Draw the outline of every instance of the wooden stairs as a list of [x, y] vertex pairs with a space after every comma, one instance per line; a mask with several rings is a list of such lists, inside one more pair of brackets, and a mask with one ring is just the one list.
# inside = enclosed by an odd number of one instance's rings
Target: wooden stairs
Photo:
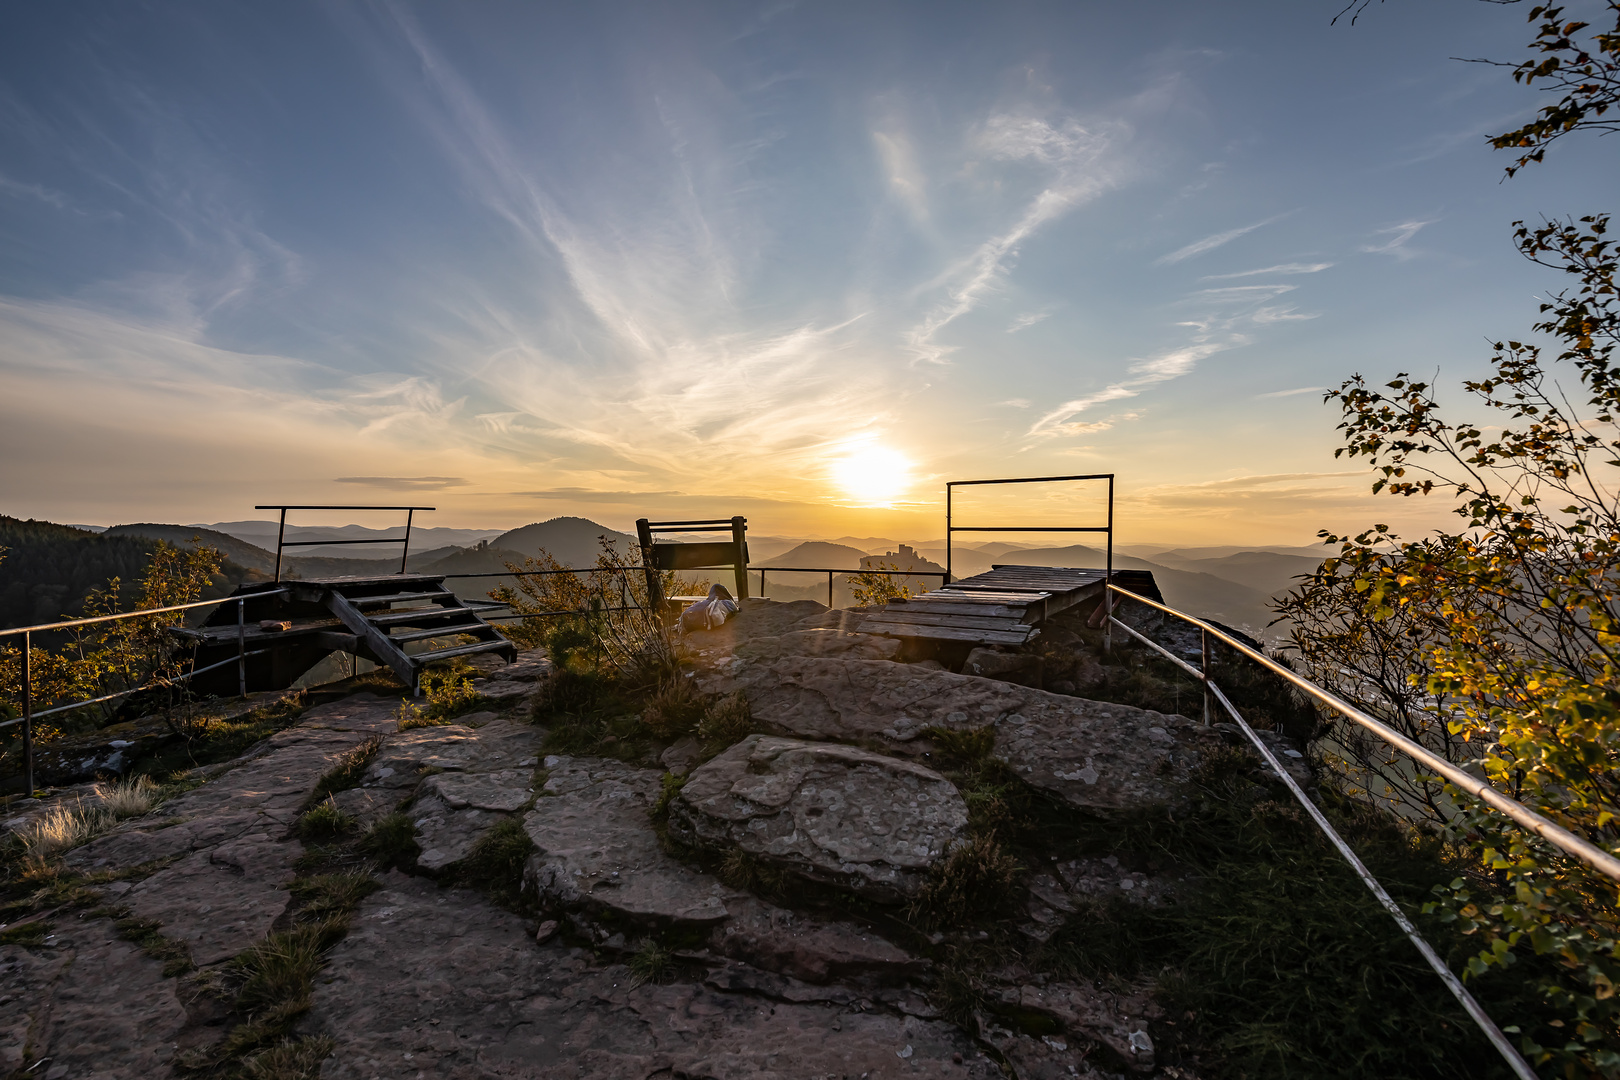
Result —
[[[498, 653], [510, 662], [516, 657], [516, 647], [480, 614], [503, 605], [465, 602], [444, 585], [443, 576], [399, 574], [386, 576], [298, 580], [240, 586], [233, 596], [241, 602], [222, 604], [198, 630], [182, 632], [196, 643], [198, 670], [246, 652], [246, 691], [286, 688], [331, 652], [344, 651], [387, 667], [416, 692], [423, 669], [432, 662], [485, 653]], [[243, 689], [237, 665], [230, 664], [198, 676], [198, 691], [227, 697]]]

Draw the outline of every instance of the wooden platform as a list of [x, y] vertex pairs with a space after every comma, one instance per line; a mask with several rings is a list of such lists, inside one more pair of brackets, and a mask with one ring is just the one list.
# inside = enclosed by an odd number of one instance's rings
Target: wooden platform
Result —
[[[891, 602], [862, 622], [861, 632], [894, 637], [966, 642], [984, 645], [1023, 645], [1039, 634], [1039, 624], [1049, 617], [1082, 604], [1101, 600], [1106, 571], [1099, 568], [1064, 568], [997, 564], [988, 572], [958, 581], [905, 601]], [[1114, 584], [1153, 598], [1161, 599], [1150, 572], [1115, 570]]]
[[[502, 605], [468, 603], [453, 594], [440, 575], [401, 574], [371, 577], [340, 577], [242, 585], [232, 596], [242, 600], [239, 627], [237, 603], [221, 604], [198, 629], [177, 631], [197, 644], [196, 667], [209, 668], [245, 651], [245, 672], [228, 663], [200, 675], [194, 684], [202, 692], [227, 696], [245, 688], [250, 691], [285, 688], [331, 651], [348, 652], [392, 669], [406, 685], [416, 689], [423, 668], [434, 661], [487, 652], [500, 653], [509, 661], [515, 658], [516, 647], [480, 616], [482, 612]], [[265, 629], [260, 622], [269, 621], [286, 629]]]

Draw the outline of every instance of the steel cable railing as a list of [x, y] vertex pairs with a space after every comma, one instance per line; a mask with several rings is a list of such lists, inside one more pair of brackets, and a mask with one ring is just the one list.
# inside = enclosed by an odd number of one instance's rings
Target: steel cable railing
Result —
[[246, 697], [246, 658], [271, 651], [267, 649], [246, 650], [244, 613], [246, 601], [288, 593], [284, 588], [131, 612], [67, 620], [16, 628], [0, 629], [0, 638], [22, 635], [23, 639], [21, 692], [23, 716], [0, 723], [0, 729], [19, 724], [23, 726], [24, 769], [26, 789], [31, 796], [34, 790], [33, 745], [33, 721], [39, 717], [65, 712], [126, 697], [148, 687], [144, 685], [93, 698], [57, 706], [38, 712], [34, 712], [32, 697], [32, 637], [34, 633], [71, 629], [90, 625], [152, 616], [232, 603], [237, 603], [238, 654], [204, 668], [186, 672], [168, 681], [183, 682], [203, 673], [234, 663], [238, 665], [239, 690]]
[[1380, 737], [1389, 744], [1530, 831], [1610, 877], [1620, 881], [1620, 860], [1485, 783], [1214, 625], [1110, 583], [1107, 590], [1200, 628], [1202, 667], [1196, 667], [1114, 616], [1111, 597], [1107, 622], [1171, 661], [1203, 685], [1206, 695], [1205, 723], [1209, 723], [1209, 699], [1217, 701], [1395, 922], [1521, 1080], [1536, 1080], [1536, 1073], [1418, 931], [1407, 916], [1291, 776], [1210, 676], [1209, 642], [1212, 637], [1266, 668], [1318, 701]]

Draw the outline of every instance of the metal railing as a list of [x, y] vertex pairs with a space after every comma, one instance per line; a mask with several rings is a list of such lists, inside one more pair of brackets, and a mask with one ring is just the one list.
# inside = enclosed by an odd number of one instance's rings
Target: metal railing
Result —
[[1210, 723], [1212, 700], [1220, 705], [1396, 923], [1521, 1080], [1537, 1080], [1535, 1073], [1493, 1021], [1418, 932], [1410, 920], [1295, 781], [1210, 676], [1210, 641], [1216, 640], [1271, 671], [1327, 707], [1369, 731], [1412, 759], [1538, 836], [1614, 880], [1620, 881], [1620, 859], [1544, 817], [1331, 693], [1211, 623], [1109, 583], [1108, 591], [1198, 627], [1201, 634], [1201, 665], [1196, 667], [1117, 618], [1109, 595], [1107, 622], [1158, 653], [1198, 681], [1204, 687], [1204, 723]]
[[[274, 581], [279, 582], [284, 548], [293, 547], [320, 547], [342, 545], [401, 543], [402, 549], [399, 574], [405, 574], [408, 556], [410, 536], [414, 511], [435, 511], [435, 507], [415, 506], [346, 505], [272, 505], [256, 505], [254, 509], [274, 509], [280, 511], [278, 530]], [[335, 510], [406, 511], [405, 536], [396, 538], [346, 539], [311, 541], [284, 541], [286, 517], [289, 510]]]
[[34, 633], [70, 629], [84, 626], [215, 606], [235, 602], [237, 606], [238, 655], [200, 669], [194, 668], [169, 681], [180, 682], [233, 663], [238, 665], [239, 689], [241, 696], [246, 697], [246, 658], [270, 652], [269, 648], [247, 651], [245, 640], [245, 604], [247, 600], [285, 594], [289, 589], [278, 589], [164, 607], [0, 630], [0, 638], [23, 636], [21, 685], [23, 716], [0, 723], [0, 729], [19, 724], [23, 725], [23, 742], [26, 789], [31, 796], [34, 790], [33, 721], [37, 718], [75, 710], [129, 696], [149, 687], [144, 685], [35, 712], [32, 699], [32, 637]]
[[782, 573], [827, 573], [828, 607], [834, 608], [834, 577], [839, 574], [850, 576], [870, 574], [905, 577], [936, 577], [942, 579], [942, 584], [948, 580], [949, 575], [948, 571], [933, 571], [866, 568], [855, 570], [824, 568], [778, 567], [754, 567], [760, 572], [760, 597], [766, 599], [766, 570]]
[[[828, 608], [834, 607], [834, 575], [849, 575], [876, 574], [893, 577], [925, 577], [947, 579], [947, 572], [935, 571], [892, 569], [853, 569], [778, 567], [756, 567], [750, 567], [750, 572], [757, 570], [761, 575], [760, 598], [766, 598], [766, 571], [782, 573], [824, 573], [828, 575]], [[514, 571], [463, 573], [441, 575], [446, 579], [495, 578], [571, 574], [584, 575], [593, 572], [592, 567], [578, 570], [566, 569], [539, 571]], [[570, 611], [534, 612], [534, 617], [580, 614]], [[621, 604], [629, 604], [626, 587], [621, 581]], [[627, 572], [643, 572], [640, 566], [622, 568]], [[510, 619], [524, 616], [487, 616], [496, 619]], [[601, 610], [640, 610], [639, 606], [626, 608]]]

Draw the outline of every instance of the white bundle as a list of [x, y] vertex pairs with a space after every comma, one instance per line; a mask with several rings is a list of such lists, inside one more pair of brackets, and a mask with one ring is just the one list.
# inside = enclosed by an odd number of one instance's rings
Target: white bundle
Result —
[[681, 614], [678, 625], [683, 632], [714, 629], [723, 625], [727, 618], [738, 610], [738, 605], [727, 590], [721, 584], [715, 584], [710, 587], [707, 597], [688, 606]]

